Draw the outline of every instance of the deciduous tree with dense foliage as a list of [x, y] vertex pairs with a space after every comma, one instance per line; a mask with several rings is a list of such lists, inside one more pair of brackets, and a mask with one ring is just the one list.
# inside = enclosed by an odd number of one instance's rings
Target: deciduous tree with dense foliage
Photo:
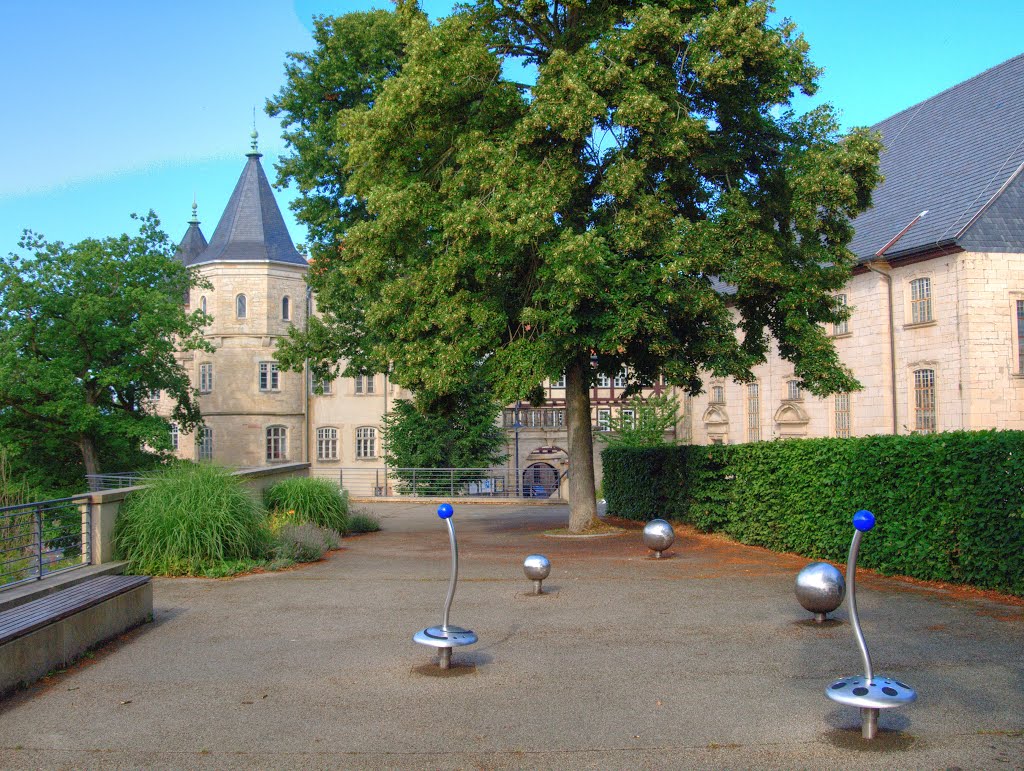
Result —
[[496, 421], [502, 407], [486, 389], [467, 387], [452, 393], [436, 395], [421, 391], [410, 400], [398, 399], [383, 421], [383, 436], [384, 456], [389, 466], [397, 468], [487, 468], [504, 462], [508, 458], [504, 451], [507, 437]]
[[[774, 341], [809, 391], [820, 394], [856, 387], [822, 328], [844, 316], [831, 297], [849, 277], [851, 219], [867, 207], [878, 180], [879, 140], [861, 129], [841, 137], [830, 107], [797, 116], [789, 109], [793, 92], [813, 93], [818, 72], [793, 24], [770, 19], [770, 3], [738, 0], [561, 2], [533, 0], [478, 0], [432, 26], [414, 3], [401, 2], [386, 24], [352, 14], [322, 25], [316, 52], [293, 59], [287, 86], [269, 107], [283, 118], [294, 153], [282, 168], [282, 182], [295, 177], [306, 196], [297, 213], [308, 220], [323, 209], [306, 210], [317, 195], [352, 202], [325, 216], [332, 222], [314, 237], [312, 280], [324, 321], [283, 346], [283, 355], [348, 359], [350, 371], [389, 369], [394, 383], [439, 393], [456, 389], [462, 373], [479, 365], [501, 399], [512, 401], [546, 378], [566, 374], [571, 531], [585, 530], [595, 515], [590, 386], [598, 373], [613, 375], [628, 366], [633, 390], [664, 373], [669, 382], [696, 393], [703, 373], [746, 380]], [[383, 29], [398, 30], [400, 44], [374, 35], [370, 50], [353, 50], [354, 30]], [[533, 74], [516, 83], [517, 63]]]
[[181, 300], [198, 281], [174, 255], [174, 248], [152, 212], [141, 220], [139, 235], [89, 239], [69, 246], [26, 232], [19, 246], [29, 254], [0, 258], [0, 439], [14, 448], [37, 442], [55, 450], [76, 447], [86, 474], [99, 473], [101, 459], [135, 458], [147, 448], [169, 448], [169, 422], [155, 413], [152, 395], [163, 390], [176, 404], [171, 417], [182, 431], [192, 431], [202, 420], [189, 376], [175, 357], [175, 351], [212, 350], [200, 333], [209, 318], [200, 311], [188, 312]]

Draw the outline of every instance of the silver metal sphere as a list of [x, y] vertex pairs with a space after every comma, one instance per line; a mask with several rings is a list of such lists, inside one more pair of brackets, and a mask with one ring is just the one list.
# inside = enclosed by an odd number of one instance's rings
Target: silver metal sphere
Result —
[[668, 521], [659, 518], [648, 522], [643, 531], [643, 543], [650, 549], [656, 551], [656, 556], [660, 558], [663, 551], [667, 550], [673, 543], [675, 539], [675, 533], [673, 527]]
[[538, 554], [533, 554], [526, 557], [523, 566], [526, 577], [534, 582], [534, 595], [543, 595], [542, 581], [550, 574], [551, 567], [549, 559], [546, 556]]
[[808, 565], [800, 571], [796, 578], [795, 591], [798, 600], [802, 607], [815, 614], [816, 621], [824, 621], [827, 613], [834, 611], [839, 607], [845, 597], [846, 585], [842, 573], [830, 563], [816, 562]]
[[533, 554], [526, 557], [523, 564], [523, 568], [527, 578], [531, 580], [542, 580], [548, 577], [550, 573], [551, 567], [550, 561], [546, 556], [538, 554]]

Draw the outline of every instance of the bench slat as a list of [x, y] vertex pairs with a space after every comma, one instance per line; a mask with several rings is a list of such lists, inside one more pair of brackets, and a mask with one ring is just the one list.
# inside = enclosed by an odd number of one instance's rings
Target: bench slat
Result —
[[133, 576], [111, 575], [97, 577], [0, 613], [0, 645], [93, 606], [150, 582], [150, 576]]

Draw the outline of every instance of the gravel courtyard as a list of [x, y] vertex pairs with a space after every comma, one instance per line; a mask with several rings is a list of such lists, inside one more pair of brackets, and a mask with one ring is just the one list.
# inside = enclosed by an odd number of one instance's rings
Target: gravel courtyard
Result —
[[[0, 768], [948, 768], [1024, 768], [1024, 602], [858, 572], [859, 607], [876, 672], [897, 677], [919, 691], [917, 704], [881, 714], [879, 739], [862, 741], [857, 710], [833, 704], [823, 693], [829, 681], [861, 671], [845, 605], [827, 625], [816, 625], [795, 601], [792, 581], [807, 560], [746, 547], [681, 528], [668, 560], [649, 560], [637, 525], [623, 534], [591, 539], [558, 539], [542, 533], [567, 521], [566, 507], [455, 505], [461, 572], [450, 621], [477, 632], [479, 643], [455, 651], [451, 671], [433, 666], [431, 651], [410, 641], [414, 631], [439, 623], [450, 567], [446, 531], [432, 504], [376, 504], [369, 507], [384, 525], [381, 533], [350, 538], [324, 561], [289, 571], [227, 580], [155, 579], [156, 619], [74, 666], [0, 702]], [[554, 565], [543, 596], [532, 596], [521, 566], [525, 555], [540, 552]], [[868, 533], [861, 552], [872, 549]]]

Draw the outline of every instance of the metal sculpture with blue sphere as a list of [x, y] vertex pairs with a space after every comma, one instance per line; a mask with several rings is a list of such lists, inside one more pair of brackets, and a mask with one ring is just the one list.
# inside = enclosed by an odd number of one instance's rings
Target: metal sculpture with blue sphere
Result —
[[796, 577], [795, 593], [799, 603], [805, 609], [814, 614], [814, 620], [819, 623], [827, 621], [827, 614], [836, 610], [842, 603], [846, 590], [846, 584], [841, 572], [831, 564], [820, 562], [814, 562], [802, 569]]
[[645, 546], [655, 552], [655, 558], [658, 559], [662, 558], [663, 552], [669, 548], [673, 543], [675, 539], [675, 533], [673, 527], [668, 521], [659, 518], [652, 520], [646, 524], [643, 530], [643, 541]]
[[871, 511], [860, 510], [853, 517], [854, 533], [848, 558], [846, 579], [850, 619], [861, 656], [864, 669], [864, 676], [850, 676], [835, 681], [826, 688], [826, 695], [832, 700], [842, 704], [858, 707], [861, 713], [863, 739], [873, 739], [877, 736], [879, 710], [902, 706], [916, 700], [917, 695], [913, 688], [893, 678], [877, 675], [873, 671], [869, 652], [861, 628], [857, 610], [855, 577], [856, 563], [862, 536], [875, 526], [875, 518]]
[[527, 555], [524, 561], [523, 567], [526, 577], [534, 582], [534, 594], [537, 595], [543, 594], [542, 581], [549, 576], [551, 568], [550, 560], [545, 556], [538, 554]]
[[456, 536], [452, 521], [453, 507], [446, 502], [438, 507], [437, 514], [447, 525], [450, 543], [452, 565], [449, 586], [443, 610], [442, 622], [440, 626], [429, 627], [414, 634], [413, 641], [439, 650], [439, 665], [441, 669], [450, 669], [452, 648], [474, 644], [478, 639], [473, 631], [449, 624], [449, 614], [455, 591], [458, 574], [458, 554]]

